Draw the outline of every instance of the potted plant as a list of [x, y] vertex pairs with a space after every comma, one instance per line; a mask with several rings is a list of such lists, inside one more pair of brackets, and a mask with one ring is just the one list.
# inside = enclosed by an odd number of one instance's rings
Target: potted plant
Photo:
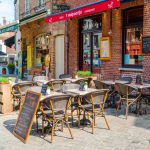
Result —
[[6, 74], [6, 68], [2, 68], [2, 74]]
[[85, 78], [84, 77], [86, 78], [89, 77], [93, 79], [97, 79], [97, 77], [90, 71], [78, 71], [77, 73], [79, 77]]
[[15, 69], [15, 65], [13, 64], [8, 64], [7, 66], [9, 74], [13, 74]]

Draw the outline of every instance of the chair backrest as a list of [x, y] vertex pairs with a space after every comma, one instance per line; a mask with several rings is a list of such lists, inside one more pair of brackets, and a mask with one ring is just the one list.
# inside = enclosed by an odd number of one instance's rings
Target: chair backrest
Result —
[[109, 85], [105, 84], [99, 80], [93, 80], [95, 85], [96, 89], [109, 89], [110, 88]]
[[96, 92], [92, 92], [91, 94], [94, 99], [94, 103], [97, 104], [103, 103], [104, 104], [106, 102], [108, 94], [108, 91], [94, 91]]
[[22, 93], [26, 93], [28, 89], [32, 87], [33, 85], [33, 83], [31, 82], [29, 83], [20, 83], [18, 84], [20, 92]]
[[79, 89], [80, 85], [78, 84], [70, 83], [66, 83], [68, 84], [64, 84], [61, 89], [62, 91], [63, 92], [64, 92], [70, 89]]
[[88, 84], [89, 89], [92, 85], [91, 81], [92, 83], [92, 78], [82, 78], [84, 79], [79, 79], [73, 83], [80, 84], [80, 82], [87, 82]]
[[60, 111], [58, 112], [65, 115], [65, 114], [68, 108], [69, 104], [69, 100], [71, 100], [71, 96], [69, 95], [60, 95], [58, 96], [51, 96], [47, 98], [44, 100], [43, 100], [45, 105], [48, 107], [46, 108], [48, 108], [52, 111], [53, 115], [54, 118], [58, 111]]
[[35, 82], [38, 80], [44, 80], [48, 81], [48, 77], [44, 76], [35, 76], [33, 79], [34, 83]]
[[128, 93], [127, 89], [128, 91], [128, 86], [124, 84], [120, 83], [116, 83], [115, 85], [115, 89], [118, 93], [119, 95], [124, 96], [128, 94]]
[[67, 82], [64, 80], [54, 80], [47, 83], [47, 85], [51, 87], [51, 90], [56, 91], [61, 90], [62, 86]]
[[11, 92], [12, 94], [19, 93], [20, 93], [19, 87], [19, 83], [17, 83], [12, 86], [12, 91]]
[[73, 77], [69, 74], [61, 74], [60, 76], [59, 74], [59, 79], [62, 79], [71, 78]]
[[122, 77], [118, 80], [127, 81], [129, 85], [131, 82], [132, 84], [133, 79], [134, 78], [130, 77], [126, 76], [127, 77]]

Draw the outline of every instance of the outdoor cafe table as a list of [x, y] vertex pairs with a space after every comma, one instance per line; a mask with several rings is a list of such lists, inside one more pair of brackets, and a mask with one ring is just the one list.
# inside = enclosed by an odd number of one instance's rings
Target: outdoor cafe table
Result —
[[[100, 89], [88, 88], [87, 90], [83, 91], [82, 91], [78, 89], [69, 89], [64, 92], [67, 93], [74, 96], [74, 95], [78, 97], [78, 104], [82, 106], [81, 104], [82, 102], [82, 98], [86, 96], [86, 95], [91, 93], [94, 92], [100, 91], [101, 92], [108, 91], [108, 89]], [[87, 118], [86, 120], [85, 114], [84, 112], [83, 119], [81, 120], [81, 124], [86, 125], [88, 122], [89, 124], [89, 120]]]
[[74, 79], [72, 78], [65, 78], [63, 79], [57, 79], [43, 80], [36, 80], [37, 83], [43, 84], [47, 84], [49, 82], [56, 81], [54, 80], [61, 81], [63, 80], [64, 81], [73, 83], [81, 79], [85, 79], [83, 78], [78, 78]]

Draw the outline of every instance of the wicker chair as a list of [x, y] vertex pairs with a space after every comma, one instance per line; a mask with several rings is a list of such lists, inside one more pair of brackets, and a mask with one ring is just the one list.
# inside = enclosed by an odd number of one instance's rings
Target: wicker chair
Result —
[[24, 100], [25, 95], [29, 88], [30, 88], [35, 85], [34, 84], [33, 82], [27, 82], [25, 83], [18, 83], [18, 87], [19, 93], [21, 97], [20, 107], [21, 105], [21, 108]]
[[73, 83], [77, 84], [81, 84], [79, 83], [83, 81], [88, 83], [88, 85], [89, 89], [92, 85], [92, 78], [82, 78], [84, 79], [79, 79]]
[[[74, 120], [74, 116], [79, 116], [78, 115], [78, 110], [79, 112], [78, 105], [78, 95], [74, 93], [68, 93], [68, 92], [66, 93], [72, 95], [73, 98], [72, 99], [70, 107], [71, 105], [71, 111], [72, 125], [73, 125]], [[64, 84], [62, 87], [62, 92], [64, 92], [64, 94], [67, 90], [72, 89], [79, 89], [80, 86], [77, 84], [71, 83], [67, 83], [69, 84]], [[74, 115], [74, 111], [76, 111], [76, 114]]]
[[114, 88], [109, 85], [105, 84], [99, 80], [93, 80], [95, 85], [96, 89], [109, 89], [108, 94], [108, 96], [106, 102], [108, 105], [112, 105], [112, 102], [114, 98], [113, 99], [115, 92]]
[[43, 102], [47, 107], [48, 109], [49, 107], [49, 111], [43, 111], [42, 124], [42, 132], [44, 129], [44, 124], [47, 123], [51, 126], [51, 141], [50, 139], [51, 143], [53, 141], [54, 129], [56, 129], [60, 123], [61, 125], [61, 130], [63, 133], [63, 128], [65, 123], [68, 129], [72, 139], [73, 139], [73, 136], [68, 122], [67, 121], [67, 112], [70, 102], [72, 98], [70, 95], [61, 95], [59, 96], [50, 96], [50, 97], [43, 100]]
[[[104, 117], [106, 125], [107, 125], [108, 129], [110, 129], [109, 125], [108, 124], [107, 120], [104, 113], [104, 106], [108, 95], [108, 91], [107, 90], [101, 91], [92, 92], [88, 94], [84, 95], [83, 100], [82, 98], [81, 103], [79, 107], [79, 120], [77, 121], [80, 121], [81, 110], [82, 111], [84, 112], [84, 117], [87, 114], [89, 120], [91, 118], [92, 119], [91, 123], [92, 129], [92, 134], [94, 134], [94, 128], [96, 120], [96, 116]], [[80, 123], [79, 124], [80, 126]]]
[[[124, 101], [126, 102], [126, 120], [128, 117], [128, 111], [130, 106], [135, 105], [136, 105], [136, 109], [137, 108], [137, 104], [140, 97], [141, 96], [136, 89], [133, 88], [128, 86], [129, 85], [118, 83], [116, 83], [115, 86], [115, 88], [120, 98], [119, 104], [121, 104], [123, 100]], [[117, 110], [117, 116], [118, 114], [119, 106]]]
[[16, 104], [17, 102], [17, 107], [20, 108], [21, 100], [22, 96], [20, 91], [19, 88], [19, 83], [14, 85], [13, 84], [11, 92], [12, 96], [13, 104], [13, 110], [16, 110]]
[[46, 83], [51, 89], [53, 91], [60, 91], [62, 87], [66, 82], [65, 80], [52, 80], [54, 81], [50, 81]]
[[59, 74], [59, 79], [62, 79], [71, 78], [73, 77], [69, 74], [61, 74], [60, 76]]

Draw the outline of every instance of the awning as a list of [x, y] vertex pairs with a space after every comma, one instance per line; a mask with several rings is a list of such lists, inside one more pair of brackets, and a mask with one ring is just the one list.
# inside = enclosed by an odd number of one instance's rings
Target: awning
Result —
[[0, 52], [0, 56], [7, 56], [7, 54], [1, 51]]
[[73, 18], [81, 17], [89, 15], [96, 13], [97, 13], [111, 9], [120, 7], [120, 0], [99, 0], [98, 2], [92, 3], [81, 7], [75, 8], [77, 9], [73, 9], [60, 13], [59, 13], [52, 15], [49, 16], [45, 19], [46, 23], [51, 23], [65, 20]]
[[9, 47], [11, 48], [13, 44], [14, 46], [15, 42], [15, 36], [13, 36], [9, 38], [4, 41], [4, 44]]

